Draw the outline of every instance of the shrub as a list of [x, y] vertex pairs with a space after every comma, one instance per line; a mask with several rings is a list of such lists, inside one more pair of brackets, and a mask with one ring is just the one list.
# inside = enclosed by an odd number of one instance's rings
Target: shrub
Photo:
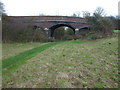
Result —
[[58, 41], [53, 37], [49, 38], [48, 37], [48, 42], [53, 42]]
[[73, 35], [71, 35], [65, 34], [62, 38], [62, 40], [70, 40], [74, 39]]

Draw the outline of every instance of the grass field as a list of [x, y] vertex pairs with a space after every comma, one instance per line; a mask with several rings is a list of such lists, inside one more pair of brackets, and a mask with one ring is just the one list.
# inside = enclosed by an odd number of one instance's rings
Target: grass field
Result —
[[59, 42], [43, 44], [39, 43], [25, 44], [3, 44], [3, 87], [6, 88], [11, 88], [9, 87], [16, 88], [65, 88], [69, 88], [67, 87], [74, 88], [104, 88], [102, 87], [110, 88], [114, 88], [118, 87], [118, 40], [119, 39], [116, 37], [105, 39], [93, 41], [73, 41]]

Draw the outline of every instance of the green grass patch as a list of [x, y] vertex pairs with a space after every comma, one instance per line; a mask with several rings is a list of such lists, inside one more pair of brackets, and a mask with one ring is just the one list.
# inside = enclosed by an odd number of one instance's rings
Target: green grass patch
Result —
[[94, 86], [95, 87], [100, 88], [104, 88], [102, 83], [100, 81], [99, 83], [95, 83]]

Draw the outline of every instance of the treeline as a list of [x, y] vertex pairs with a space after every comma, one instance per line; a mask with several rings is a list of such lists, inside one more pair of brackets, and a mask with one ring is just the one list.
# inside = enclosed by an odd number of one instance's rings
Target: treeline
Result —
[[[92, 40], [104, 38], [109, 37], [110, 37], [115, 33], [112, 31], [116, 30], [120, 30], [120, 16], [106, 16], [106, 14], [103, 8], [100, 7], [96, 8], [96, 9], [92, 15], [87, 11], [85, 11], [83, 12], [83, 16], [87, 21], [88, 24], [91, 25], [90, 29], [88, 30], [87, 28], [86, 30], [84, 29], [80, 30], [79, 35], [78, 34], [77, 39], [87, 39]], [[76, 13], [74, 13], [73, 16], [78, 17], [80, 16], [80, 13], [78, 12]]]
[[91, 39], [98, 39], [102, 38], [111, 37], [113, 34], [114, 33], [113, 30], [120, 30], [120, 26], [118, 25], [120, 21], [120, 18], [118, 17], [109, 16], [105, 16], [104, 11], [105, 10], [99, 7], [95, 10], [95, 11], [91, 17], [90, 15], [86, 13], [85, 16], [85, 17], [87, 20], [88, 24], [90, 24], [92, 26], [90, 32], [88, 32], [88, 37]]

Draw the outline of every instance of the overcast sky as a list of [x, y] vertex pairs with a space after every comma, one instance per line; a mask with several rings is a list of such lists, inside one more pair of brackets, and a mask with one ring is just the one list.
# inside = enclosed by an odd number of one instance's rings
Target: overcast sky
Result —
[[[88, 11], [92, 13], [97, 7], [101, 7], [104, 8], [104, 9], [108, 16], [109, 15], [117, 15], [118, 13], [118, 1], [120, 0], [0, 0], [0, 1], [4, 3], [5, 7], [6, 13], [11, 16], [22, 16], [37, 15], [41, 14], [50, 15], [65, 15], [69, 16], [76, 12]], [[81, 15], [82, 17], [82, 12]]]

